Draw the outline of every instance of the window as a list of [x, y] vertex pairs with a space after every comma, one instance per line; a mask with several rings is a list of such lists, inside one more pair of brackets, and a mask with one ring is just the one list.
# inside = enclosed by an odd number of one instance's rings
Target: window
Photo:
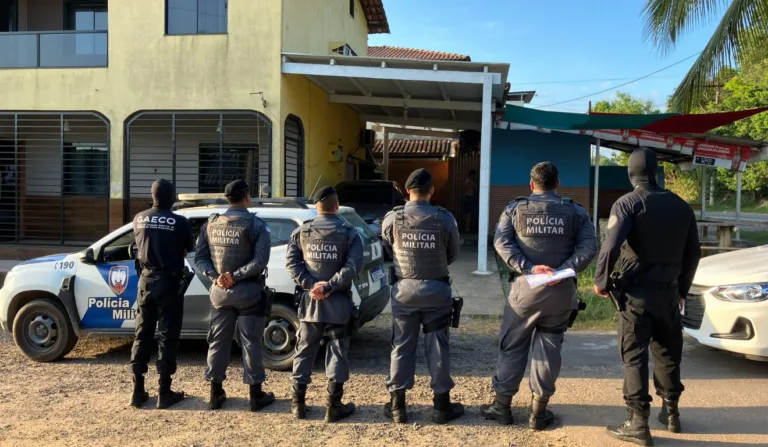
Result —
[[284, 180], [284, 195], [287, 197], [302, 197], [304, 194], [304, 138], [303, 127], [300, 119], [290, 114], [286, 119], [285, 123]]
[[[199, 149], [199, 168], [198, 193], [221, 193], [227, 184], [235, 180], [241, 179], [246, 181], [251, 187], [251, 195], [255, 197], [259, 196], [260, 172], [260, 159], [268, 160], [268, 156], [260, 153], [259, 145], [235, 144], [225, 144], [222, 148], [217, 144], [200, 144]], [[269, 167], [263, 166], [266, 171]]]
[[332, 53], [341, 55], [346, 56], [357, 56], [356, 52], [347, 44], [344, 45], [336, 48], [332, 49]]
[[349, 0], [349, 12], [351, 17], [354, 18], [355, 16], [355, 1], [357, 0]]
[[101, 256], [101, 260], [104, 262], [116, 262], [127, 261], [134, 258], [130, 247], [135, 243], [135, 234], [133, 230], [130, 231], [105, 245], [102, 249]]
[[220, 34], [227, 33], [228, 17], [228, 0], [166, 0], [166, 34], [171, 35], [198, 34]]
[[63, 194], [70, 195], [105, 196], [109, 194], [109, 157], [107, 145], [99, 144], [65, 143], [63, 159]]
[[[106, 3], [73, 3], [68, 5], [68, 18], [67, 29], [73, 31], [108, 31], [108, 11]], [[107, 33], [83, 33], [75, 35], [75, 53], [79, 55], [107, 55]]]

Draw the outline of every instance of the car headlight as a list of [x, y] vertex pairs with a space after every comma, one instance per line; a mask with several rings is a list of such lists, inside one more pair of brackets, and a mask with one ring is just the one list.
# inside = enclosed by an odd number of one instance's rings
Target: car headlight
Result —
[[753, 284], [748, 284], [728, 286], [721, 287], [714, 289], [711, 293], [713, 296], [724, 301], [739, 302], [759, 302], [768, 299], [768, 283], [757, 283]]

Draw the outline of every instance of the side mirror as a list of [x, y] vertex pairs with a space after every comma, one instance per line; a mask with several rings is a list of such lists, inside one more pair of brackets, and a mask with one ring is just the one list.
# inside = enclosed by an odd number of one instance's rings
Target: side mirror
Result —
[[92, 265], [96, 263], [94, 252], [93, 248], [88, 248], [85, 253], [81, 254], [80, 259], [81, 263]]

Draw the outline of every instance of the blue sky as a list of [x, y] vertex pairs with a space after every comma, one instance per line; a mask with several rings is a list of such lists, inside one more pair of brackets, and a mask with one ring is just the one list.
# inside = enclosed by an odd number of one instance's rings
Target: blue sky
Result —
[[[368, 45], [390, 45], [466, 54], [478, 62], [506, 62], [510, 64], [509, 80], [513, 90], [537, 90], [532, 106], [544, 106], [602, 90], [650, 73], [687, 57], [701, 50], [716, 26], [714, 21], [685, 35], [674, 50], [662, 55], [643, 39], [643, 23], [641, 15], [645, 0], [383, 0], [391, 29], [391, 35], [371, 35]], [[663, 110], [667, 99], [696, 58], [692, 58], [649, 78], [618, 89], [641, 99], [651, 100]], [[589, 100], [596, 101], [614, 96], [615, 90], [596, 96], [552, 107], [548, 110], [586, 112]], [[590, 81], [617, 78], [629, 78], [624, 81]]]

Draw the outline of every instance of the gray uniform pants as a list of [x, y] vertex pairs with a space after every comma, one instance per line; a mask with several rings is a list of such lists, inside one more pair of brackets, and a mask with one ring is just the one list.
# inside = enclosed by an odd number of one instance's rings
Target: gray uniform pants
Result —
[[530, 390], [538, 396], [548, 397], [554, 394], [556, 381], [561, 370], [561, 348], [571, 311], [544, 315], [540, 309], [511, 307], [508, 304], [505, 308], [499, 341], [499, 356], [496, 374], [492, 380], [493, 387], [496, 393], [505, 396], [512, 396], [517, 393], [527, 365], [529, 350], [533, 351], [530, 372]]
[[205, 377], [207, 381], [222, 383], [226, 378], [226, 371], [229, 363], [236, 323], [242, 349], [243, 365], [244, 369], [243, 382], [248, 385], [261, 384], [265, 381], [265, 373], [262, 355], [262, 341], [266, 318], [262, 316], [249, 315], [245, 316], [239, 315], [237, 310], [233, 308], [212, 308], [210, 326], [208, 338], [209, 347]]
[[[392, 346], [390, 372], [386, 382], [387, 387], [390, 392], [400, 390], [408, 390], [413, 389], [416, 364], [416, 352], [421, 326], [443, 318], [452, 311], [451, 306], [425, 309], [426, 308], [405, 307], [392, 300], [393, 330], [391, 342]], [[455, 385], [450, 374], [450, 360], [449, 327], [424, 334], [425, 348], [428, 367], [431, 378], [431, 389], [437, 394], [449, 392]]]
[[[296, 352], [294, 359], [292, 376], [294, 383], [305, 385], [310, 384], [314, 361], [321, 346], [320, 342], [327, 333], [334, 329], [340, 329], [344, 325], [306, 322], [300, 322], [297, 338]], [[329, 380], [338, 383], [345, 383], [349, 378], [349, 367], [347, 356], [349, 345], [349, 337], [334, 339], [328, 339], [326, 345], [325, 371]]]

